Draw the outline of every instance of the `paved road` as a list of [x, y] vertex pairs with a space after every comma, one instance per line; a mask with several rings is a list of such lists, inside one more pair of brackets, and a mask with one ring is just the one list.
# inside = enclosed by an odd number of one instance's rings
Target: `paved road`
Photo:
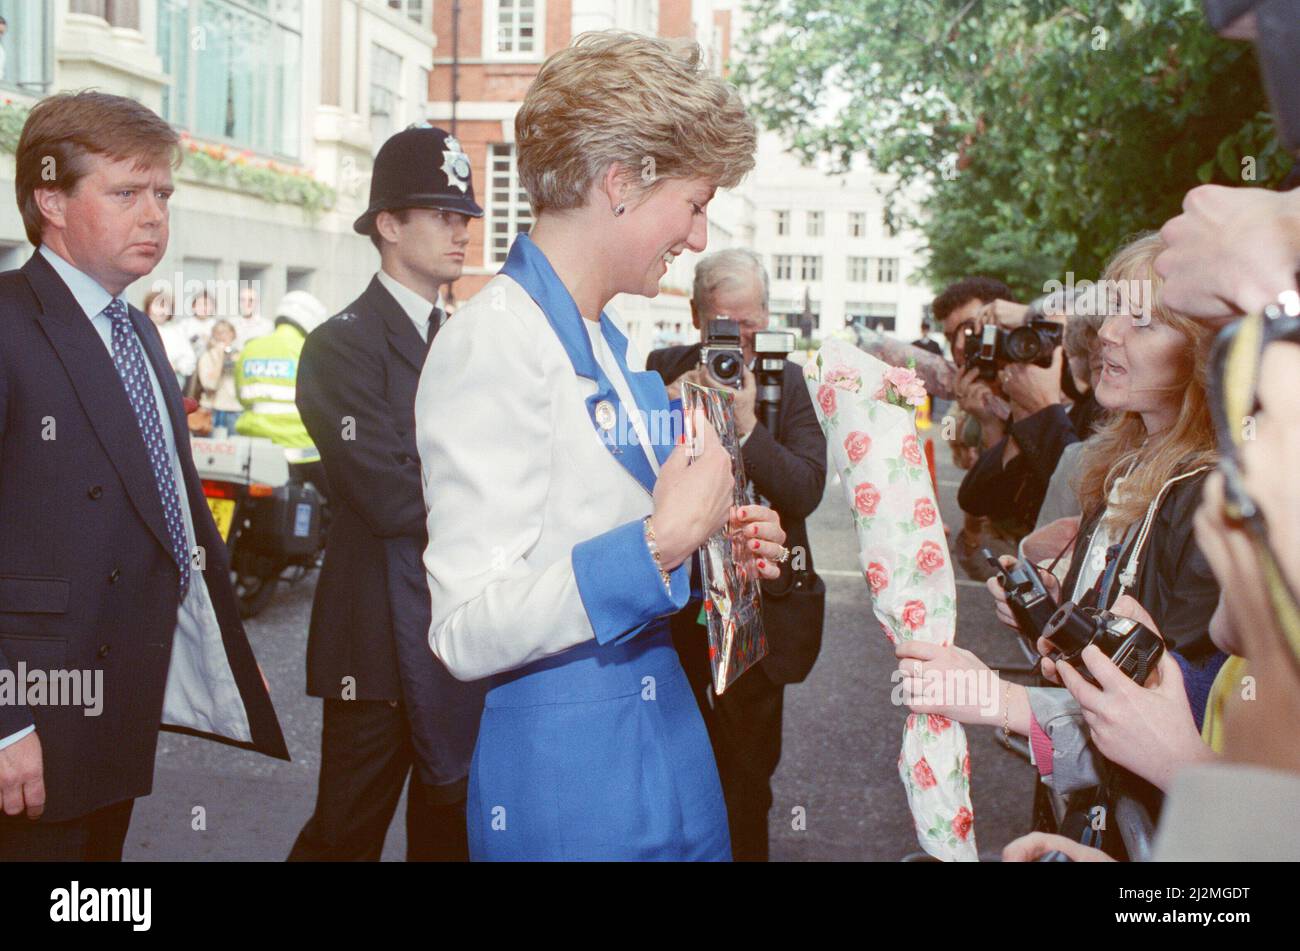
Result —
[[[810, 524], [813, 554], [829, 588], [825, 643], [819, 660], [807, 682], [787, 689], [783, 760], [774, 780], [775, 804], [771, 819], [773, 860], [895, 860], [918, 849], [895, 765], [905, 712], [889, 703], [892, 651], [871, 615], [856, 557], [855, 539], [840, 486], [834, 482]], [[304, 696], [304, 652], [314, 577], [282, 590], [264, 614], [248, 624], [250, 635], [267, 677], [294, 762], [285, 763], [191, 737], [162, 734], [152, 796], [138, 801], [125, 855], [130, 860], [282, 860], [313, 807], [319, 762], [320, 701]], [[989, 729], [971, 732], [975, 832], [982, 851], [994, 851], [1028, 827], [1034, 770], [998, 745]], [[993, 665], [1015, 661], [1014, 643], [994, 621], [987, 591], [968, 582], [958, 588], [959, 641]], [[940, 509], [947, 525], [959, 525], [955, 496], [959, 472], [950, 466], [940, 446]], [[401, 860], [405, 851], [400, 806], [384, 852], [385, 860]], [[790, 819], [795, 806], [806, 810], [806, 830], [794, 831]]]

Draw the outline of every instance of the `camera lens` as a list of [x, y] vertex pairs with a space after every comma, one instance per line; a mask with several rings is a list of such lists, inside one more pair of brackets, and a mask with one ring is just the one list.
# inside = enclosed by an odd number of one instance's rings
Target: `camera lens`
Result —
[[1050, 641], [1065, 657], [1073, 657], [1096, 638], [1097, 628], [1095, 621], [1074, 603], [1067, 601], [1058, 608], [1043, 629], [1043, 637]]
[[1006, 354], [1013, 362], [1031, 362], [1038, 358], [1042, 349], [1042, 341], [1036, 330], [1022, 326], [1010, 332], [1007, 336], [1005, 343]]
[[720, 382], [728, 382], [737, 378], [739, 371], [739, 364], [733, 355], [724, 353], [714, 357], [709, 366], [711, 375]]

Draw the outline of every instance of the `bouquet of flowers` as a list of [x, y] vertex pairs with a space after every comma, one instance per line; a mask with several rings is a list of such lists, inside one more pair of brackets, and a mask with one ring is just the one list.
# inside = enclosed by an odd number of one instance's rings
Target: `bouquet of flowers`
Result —
[[[956, 618], [955, 580], [930, 478], [916, 432], [914, 409], [925, 402], [926, 389], [912, 369], [890, 366], [843, 340], [830, 340], [808, 363], [805, 374], [857, 532], [860, 562], [878, 620], [888, 640], [915, 639], [952, 644]], [[907, 717], [898, 765], [921, 846], [930, 854], [945, 860], [977, 860], [969, 786], [970, 768], [966, 738], [961, 725], [938, 715], [911, 714]]]

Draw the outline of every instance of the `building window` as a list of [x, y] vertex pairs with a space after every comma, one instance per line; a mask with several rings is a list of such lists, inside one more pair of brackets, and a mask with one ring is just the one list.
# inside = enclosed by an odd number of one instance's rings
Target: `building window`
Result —
[[848, 257], [847, 276], [847, 281], [854, 283], [864, 283], [868, 281], [868, 264], [869, 258], [854, 256]]
[[376, 153], [386, 140], [398, 130], [401, 108], [400, 80], [402, 61], [400, 55], [372, 42], [371, 47], [369, 85], [370, 93], [369, 98], [370, 120], [372, 148]]
[[774, 214], [775, 231], [777, 236], [786, 236], [789, 234], [790, 212], [787, 210], [776, 210]]
[[499, 264], [505, 263], [511, 245], [517, 234], [528, 233], [532, 220], [527, 194], [519, 181], [515, 150], [511, 144], [494, 144], [489, 147], [488, 164], [489, 191], [486, 211], [487, 225], [486, 231], [488, 244], [486, 258], [490, 263]]
[[542, 32], [545, 21], [544, 0], [487, 0], [484, 19], [485, 35], [484, 48], [490, 57], [503, 58], [538, 59], [543, 51], [544, 36]]
[[866, 236], [866, 213], [859, 211], [851, 211], [848, 216], [848, 235], [853, 238], [862, 238]]
[[430, 81], [431, 71], [423, 67], [417, 67], [414, 71], [414, 83], [412, 91], [412, 122], [427, 122]]
[[846, 324], [857, 324], [884, 332], [892, 332], [896, 329], [897, 311], [897, 304], [885, 302], [846, 302], [845, 307], [845, 316]]
[[70, 12], [87, 14], [100, 17], [113, 26], [123, 28], [138, 29], [139, 19], [138, 0], [71, 0], [69, 7]]
[[804, 255], [801, 260], [801, 280], [806, 281], [819, 281], [821, 278], [821, 256], [814, 256]]
[[191, 130], [195, 134], [267, 154], [296, 158], [300, 155], [302, 0], [157, 0], [157, 51], [173, 84], [163, 89], [163, 116], [174, 125]]
[[823, 236], [824, 224], [824, 215], [822, 211], [808, 211], [806, 221], [807, 237], [819, 237]]
[[779, 280], [789, 280], [793, 279], [793, 256], [789, 255], [774, 255], [774, 279]]
[[388, 6], [398, 12], [403, 14], [409, 19], [418, 25], [425, 26], [425, 0], [388, 0]]
[[875, 280], [880, 283], [889, 284], [893, 284], [897, 282], [898, 278], [898, 258], [875, 258], [876, 266]]
[[0, 14], [7, 22], [6, 33], [0, 41], [0, 85], [38, 95], [47, 92], [53, 81], [51, 48], [53, 25], [53, 8], [46, 0], [0, 0]]

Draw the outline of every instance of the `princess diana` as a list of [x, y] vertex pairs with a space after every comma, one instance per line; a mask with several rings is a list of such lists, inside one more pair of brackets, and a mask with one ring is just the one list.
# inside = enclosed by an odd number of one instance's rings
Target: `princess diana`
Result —
[[773, 578], [785, 538], [774, 513], [761, 507], [733, 508], [729, 458], [707, 426], [702, 450], [687, 466], [686, 448], [668, 445], [666, 390], [604, 307], [618, 292], [654, 296], [673, 256], [706, 247], [708, 205], [718, 187], [733, 187], [753, 166], [756, 132], [733, 89], [707, 71], [697, 46], [625, 34], [587, 34], [543, 64], [515, 121], [519, 171], [533, 206], [535, 226], [515, 241], [503, 270], [440, 331], [423, 370], [415, 408], [431, 541], [424, 557], [432, 600], [431, 648], [460, 679], [492, 678], [469, 778], [468, 833], [473, 859], [610, 859], [729, 860], [725, 807], [708, 738], [669, 636], [668, 618], [688, 601], [690, 557], [709, 535], [727, 524], [746, 537]]

